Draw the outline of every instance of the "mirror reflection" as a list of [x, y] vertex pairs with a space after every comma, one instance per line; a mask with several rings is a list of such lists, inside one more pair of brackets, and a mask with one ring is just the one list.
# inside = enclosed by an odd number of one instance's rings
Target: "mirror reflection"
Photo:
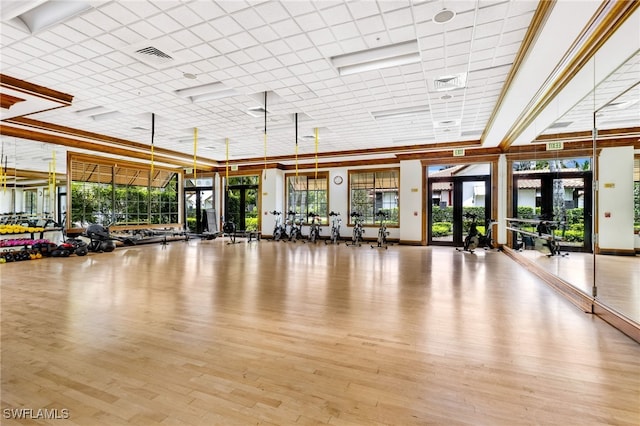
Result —
[[[558, 144], [556, 154], [549, 154], [549, 145], [544, 156], [512, 162], [513, 218], [507, 225], [508, 230], [518, 229], [522, 232], [513, 232], [514, 246], [540, 267], [564, 280], [585, 294], [593, 296], [597, 302], [635, 323], [640, 324], [640, 148], [638, 135], [640, 127], [640, 50], [605, 79], [567, 113], [546, 130], [542, 135], [554, 136]], [[563, 154], [562, 140], [583, 141], [584, 147], [579, 157]], [[592, 147], [587, 146], [590, 138]]]

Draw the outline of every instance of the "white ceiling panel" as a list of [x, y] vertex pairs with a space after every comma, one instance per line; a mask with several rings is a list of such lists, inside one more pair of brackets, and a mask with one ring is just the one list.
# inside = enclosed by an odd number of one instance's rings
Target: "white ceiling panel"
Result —
[[[191, 150], [189, 143], [179, 143], [196, 126], [204, 139], [198, 154], [220, 162], [224, 159], [223, 138], [234, 140], [234, 158], [261, 158], [263, 117], [251, 117], [246, 110], [260, 106], [263, 91], [273, 92], [280, 98], [268, 100], [269, 125], [268, 155], [291, 155], [293, 131], [290, 114], [298, 111], [309, 116], [305, 131], [322, 126], [319, 151], [364, 150], [391, 146], [478, 139], [486, 127], [539, 2], [527, 0], [475, 1], [446, 0], [430, 1], [392, 0], [380, 1], [320, 0], [254, 1], [185, 1], [112, 1], [95, 3], [93, 10], [33, 35], [11, 22], [2, 22], [2, 74], [71, 94], [74, 98], [73, 106], [31, 114], [28, 118], [149, 144], [148, 113], [158, 114], [157, 146], [185, 152]], [[341, 76], [330, 60], [334, 56], [418, 38], [420, 49], [420, 62]], [[550, 72], [553, 64], [540, 64], [540, 58], [558, 58], [573, 41], [556, 28], [540, 33], [539, 42], [518, 78], [524, 78], [521, 94], [531, 97]], [[175, 94], [175, 90], [218, 81], [238, 92], [234, 96], [193, 103]], [[466, 88], [447, 92], [429, 92], [432, 78], [470, 70]], [[421, 115], [380, 121], [372, 118], [371, 111], [428, 104], [430, 111]], [[128, 51], [144, 42], [174, 57], [156, 66]], [[102, 120], [78, 116], [74, 111], [101, 105], [123, 115]], [[528, 100], [507, 101], [498, 118], [508, 123]], [[458, 13], [450, 23], [436, 24], [431, 18], [444, 7]], [[577, 34], [592, 13], [583, 11], [565, 34]], [[42, 165], [24, 158], [20, 160], [24, 168], [40, 169]], [[612, 95], [629, 81], [622, 79], [608, 88]], [[434, 127], [434, 121], [456, 121], [451, 125]], [[304, 143], [300, 149], [313, 152], [313, 143]], [[632, 108], [623, 115], [637, 121]], [[557, 8], [569, 11], [572, 6], [564, 3]], [[496, 145], [501, 137], [492, 137], [490, 144]], [[627, 73], [632, 80], [635, 67]], [[64, 156], [64, 147], [55, 147]]]

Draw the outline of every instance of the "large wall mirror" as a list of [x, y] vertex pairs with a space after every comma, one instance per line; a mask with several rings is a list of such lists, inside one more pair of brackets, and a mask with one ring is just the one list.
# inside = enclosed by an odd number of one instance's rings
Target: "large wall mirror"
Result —
[[[528, 205], [535, 214], [536, 196], [544, 210], [545, 184], [552, 204], [547, 209], [554, 214], [559, 207], [563, 214], [554, 216], [562, 225], [562, 229], [555, 230], [562, 240], [561, 253], [567, 251], [566, 255], [555, 256], [550, 260], [540, 257], [535, 263], [568, 283], [584, 294], [590, 296], [599, 304], [622, 318], [633, 327], [640, 329], [640, 50], [636, 50], [619, 66], [598, 81], [589, 93], [543, 132], [542, 136], [556, 135], [568, 145], [581, 146], [580, 156], [560, 155], [533, 162], [513, 163], [521, 169], [514, 172], [514, 193], [518, 187], [523, 212]], [[555, 163], [556, 171], [549, 176], [536, 176], [544, 164]], [[590, 66], [597, 70], [598, 59], [594, 58]], [[558, 205], [556, 195], [563, 196]], [[523, 170], [530, 166], [534, 171]]]

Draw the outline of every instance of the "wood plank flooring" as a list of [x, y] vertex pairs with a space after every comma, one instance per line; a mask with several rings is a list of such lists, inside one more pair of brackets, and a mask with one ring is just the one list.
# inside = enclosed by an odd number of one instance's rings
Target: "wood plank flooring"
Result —
[[[634, 322], [640, 325], [640, 256], [597, 255], [595, 260], [596, 278], [598, 300]], [[539, 267], [567, 281], [586, 294], [591, 295], [594, 278], [594, 261], [593, 254], [573, 252], [566, 256], [562, 257], [557, 256], [549, 257], [535, 250], [526, 250], [519, 253], [519, 254], [534, 262]]]
[[[229, 245], [222, 239], [116, 249], [113, 253], [0, 265], [1, 327], [1, 425], [51, 424], [56, 425], [433, 425], [636, 425], [640, 424], [640, 346], [598, 318], [581, 312], [503, 253], [460, 253], [451, 248], [392, 246], [387, 250], [358, 247], [262, 242]], [[16, 413], [36, 417], [40, 408], [68, 419], [16, 419]]]

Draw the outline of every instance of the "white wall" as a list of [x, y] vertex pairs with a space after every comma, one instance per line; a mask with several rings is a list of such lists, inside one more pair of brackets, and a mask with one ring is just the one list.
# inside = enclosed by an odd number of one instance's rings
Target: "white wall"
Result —
[[261, 184], [262, 198], [261, 210], [262, 212], [262, 223], [261, 232], [266, 235], [272, 235], [275, 226], [276, 216], [271, 213], [273, 210], [282, 212], [281, 218], [283, 222], [286, 217], [286, 213], [284, 209], [285, 202], [284, 197], [284, 171], [277, 169], [267, 169], [261, 176], [262, 180]]
[[422, 176], [423, 170], [420, 160], [409, 160], [400, 162], [400, 227], [398, 236], [401, 242], [406, 243], [416, 243], [421, 241], [422, 233], [422, 223], [426, 218], [422, 218], [423, 193], [422, 188]]
[[634, 154], [633, 147], [603, 148], [600, 154], [597, 170], [598, 176], [598, 245], [601, 250], [634, 250], [633, 215], [634, 200], [633, 195], [633, 168]]

